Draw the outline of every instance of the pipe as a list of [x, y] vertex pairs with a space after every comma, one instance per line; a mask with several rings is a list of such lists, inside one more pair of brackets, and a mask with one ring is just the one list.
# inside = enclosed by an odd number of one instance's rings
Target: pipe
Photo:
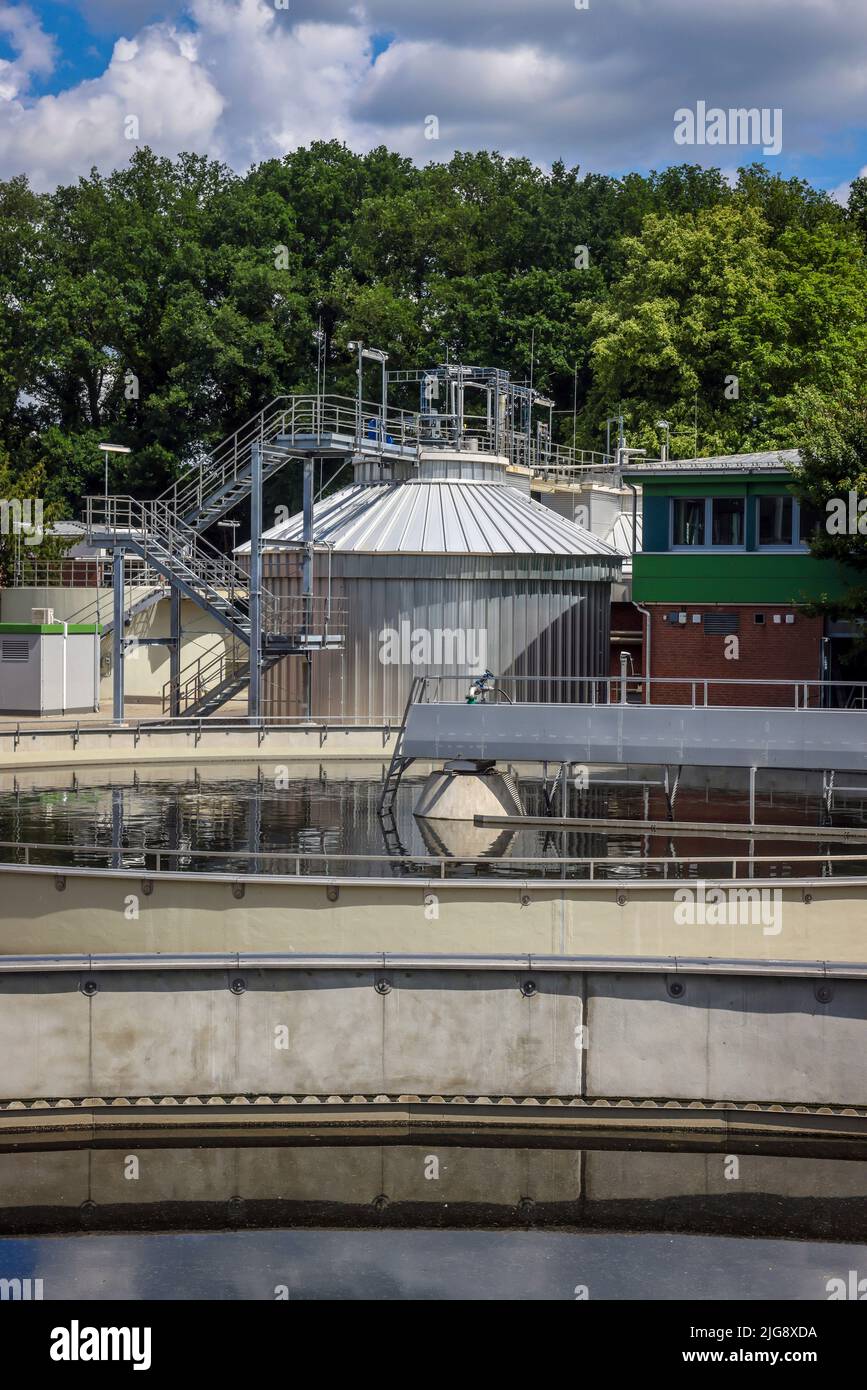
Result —
[[651, 637], [652, 631], [650, 610], [637, 603], [633, 603], [637, 610], [647, 619], [646, 628], [646, 639], [644, 645], [645, 658], [644, 663], [645, 684], [644, 703], [649, 704], [651, 691]]
[[68, 622], [63, 620], [62, 627], [63, 631], [62, 636], [62, 667], [61, 712], [65, 715], [67, 707], [68, 682]]
[[113, 707], [113, 718], [115, 722], [122, 722], [124, 715], [124, 574], [125, 552], [121, 546], [114, 550], [113, 563]]

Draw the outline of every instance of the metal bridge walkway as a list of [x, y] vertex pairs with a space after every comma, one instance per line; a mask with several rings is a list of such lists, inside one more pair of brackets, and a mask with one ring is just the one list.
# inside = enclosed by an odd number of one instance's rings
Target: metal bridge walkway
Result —
[[[588, 765], [611, 763], [662, 766], [715, 766], [761, 769], [867, 772], [867, 714], [863, 708], [796, 707], [793, 698], [790, 707], [609, 703], [499, 703], [415, 702], [407, 712], [401, 747], [403, 755], [427, 759], [491, 759], [507, 762], [543, 762]], [[803, 688], [803, 682], [764, 683], [790, 686], [790, 698]], [[733, 684], [762, 685], [758, 682], [727, 682]]]

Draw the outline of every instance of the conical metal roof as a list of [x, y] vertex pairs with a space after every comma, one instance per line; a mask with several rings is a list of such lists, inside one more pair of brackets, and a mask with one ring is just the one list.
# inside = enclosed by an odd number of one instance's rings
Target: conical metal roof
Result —
[[[425, 480], [351, 485], [315, 505], [313, 527], [315, 541], [341, 553], [407, 554], [595, 556], [619, 560], [618, 552], [595, 535], [538, 503], [517, 488], [503, 483], [467, 480]], [[299, 513], [263, 534], [265, 550], [270, 540], [301, 542], [303, 535], [303, 515]], [[239, 552], [250, 551], [248, 544], [239, 547]]]

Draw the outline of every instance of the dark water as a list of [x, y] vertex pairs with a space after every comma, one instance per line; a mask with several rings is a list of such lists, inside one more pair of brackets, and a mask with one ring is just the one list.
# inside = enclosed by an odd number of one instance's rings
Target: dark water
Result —
[[[393, 826], [384, 828], [377, 814], [381, 777], [349, 778], [338, 764], [323, 765], [319, 777], [293, 778], [271, 765], [237, 771], [235, 776], [212, 774], [178, 777], [153, 771], [144, 782], [133, 772], [104, 784], [0, 792], [0, 859], [20, 863], [24, 854], [14, 846], [29, 842], [50, 847], [30, 851], [30, 862], [155, 869], [331, 873], [428, 872], [410, 862], [413, 856], [446, 856], [452, 860], [447, 872], [494, 872], [561, 875], [560, 863], [529, 865], [517, 862], [528, 858], [591, 857], [611, 861], [595, 871], [612, 877], [677, 876], [671, 865], [647, 865], [646, 858], [687, 857], [694, 865], [683, 872], [731, 875], [731, 855], [746, 856], [749, 840], [678, 834], [530, 829], [502, 832], [442, 821], [419, 823], [412, 814], [424, 778], [406, 775], [397, 799]], [[757, 819], [770, 827], [754, 852], [771, 858], [768, 876], [832, 871], [821, 856], [846, 853], [857, 857], [860, 846], [834, 840], [835, 826], [863, 825], [867, 816], [867, 789], [837, 801], [830, 815], [819, 794], [785, 790], [783, 785], [758, 797]], [[619, 785], [592, 778], [589, 788], [569, 788], [569, 816], [665, 820], [669, 814], [662, 786]], [[743, 822], [748, 814], [745, 796], [712, 786], [701, 792], [680, 791], [674, 809], [677, 820]], [[541, 780], [522, 779], [521, 792], [528, 815], [547, 813]], [[773, 823], [816, 827], [816, 837], [801, 842], [773, 837]], [[864, 858], [833, 867], [835, 873], [867, 872], [867, 840]], [[589, 869], [577, 864], [564, 872], [584, 877]], [[481, 856], [489, 862], [477, 871], [467, 860]], [[793, 856], [820, 856], [799, 868]]]
[[867, 1246], [678, 1235], [449, 1231], [292, 1231], [273, 1231], [58, 1237], [0, 1240], [0, 1277], [43, 1279], [43, 1299], [201, 1299], [564, 1300], [577, 1299], [828, 1300], [830, 1280], [867, 1275]]

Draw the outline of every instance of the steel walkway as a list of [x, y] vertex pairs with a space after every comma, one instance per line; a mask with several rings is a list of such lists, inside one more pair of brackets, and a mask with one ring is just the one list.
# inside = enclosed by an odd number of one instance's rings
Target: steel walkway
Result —
[[641, 704], [474, 704], [443, 702], [413, 704], [408, 711], [401, 747], [404, 756], [431, 759], [492, 759], [505, 762], [546, 762], [588, 765], [608, 763], [675, 766], [684, 765], [825, 771], [833, 768], [867, 773], [867, 715], [863, 709], [726, 707]]

